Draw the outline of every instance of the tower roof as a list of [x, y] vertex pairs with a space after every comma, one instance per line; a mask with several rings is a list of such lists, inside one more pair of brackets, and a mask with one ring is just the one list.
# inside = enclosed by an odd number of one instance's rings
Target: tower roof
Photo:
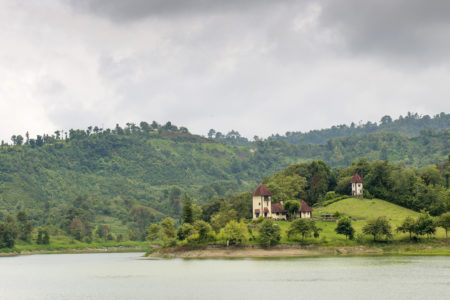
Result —
[[361, 177], [357, 172], [350, 181], [350, 183], [363, 183], [363, 179]]
[[271, 192], [262, 184], [260, 184], [255, 190], [253, 193], [253, 196], [272, 196]]

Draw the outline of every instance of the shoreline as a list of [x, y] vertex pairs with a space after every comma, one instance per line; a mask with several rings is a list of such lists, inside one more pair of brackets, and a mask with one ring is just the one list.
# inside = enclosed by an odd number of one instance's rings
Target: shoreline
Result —
[[210, 245], [199, 247], [187, 247], [165, 248], [157, 246], [152, 249], [151, 245], [148, 247], [138, 246], [132, 247], [120, 246], [116, 246], [96, 248], [75, 248], [48, 250], [44, 249], [28, 250], [22, 250], [6, 252], [0, 252], [0, 257], [8, 257], [26, 255], [55, 254], [72, 254], [138, 252], [146, 252], [145, 257], [149, 258], [172, 259], [178, 258], [187, 259], [214, 259], [279, 258], [324, 257], [367, 256], [450, 256], [450, 245], [447, 243], [439, 245], [421, 244], [405, 244], [388, 244], [354, 245], [349, 246], [343, 245], [324, 246], [316, 245], [282, 244], [268, 248], [257, 245], [236, 246]]
[[273, 258], [330, 257], [371, 256], [450, 256], [450, 247], [432, 247], [428, 245], [413, 245], [393, 247], [385, 247], [376, 245], [372, 246], [363, 245], [347, 246], [313, 246], [291, 245], [280, 245], [269, 248], [250, 246], [237, 247], [215, 246], [207, 246], [203, 248], [182, 248], [156, 249], [145, 257], [151, 258], [174, 259], [174, 258], [191, 259], [218, 259]]
[[84, 248], [78, 249], [80, 248], [53, 250], [28, 250], [18, 251], [4, 252], [0, 252], [0, 257], [9, 257], [27, 255], [53, 254], [78, 254], [101, 253], [110, 253], [133, 252], [145, 252], [148, 250], [141, 247], [128, 247], [119, 246], [115, 247], [91, 248]]

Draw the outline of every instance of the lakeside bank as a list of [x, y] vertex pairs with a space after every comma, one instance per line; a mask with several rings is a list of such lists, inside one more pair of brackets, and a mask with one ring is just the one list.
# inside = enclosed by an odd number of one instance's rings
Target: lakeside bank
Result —
[[432, 246], [428, 244], [383, 244], [344, 246], [335, 245], [331, 246], [305, 245], [279, 245], [267, 248], [255, 245], [249, 246], [229, 246], [231, 247], [212, 245], [199, 248], [187, 247], [165, 248], [156, 248], [145, 255], [150, 258], [163, 258], [167, 259], [176, 258], [194, 259], [213, 258], [279, 258], [302, 257], [321, 257], [344, 256], [392, 256], [396, 255], [427, 256], [450, 256], [450, 247], [449, 242], [446, 242], [438, 246]]
[[356, 256], [386, 256], [393, 255], [442, 256], [450, 256], [450, 240], [435, 241], [409, 242], [403, 241], [370, 243], [349, 245], [339, 244], [328, 245], [318, 244], [310, 244], [306, 245], [296, 244], [281, 244], [271, 247], [264, 247], [260, 245], [248, 245], [234, 246], [216, 245], [194, 246], [182, 246], [170, 248], [164, 248], [159, 245], [153, 244], [142, 243], [131, 245], [100, 245], [96, 246], [92, 245], [84, 247], [36, 248], [26, 247], [28, 248], [1, 249], [0, 253], [0, 257], [43, 254], [69, 254], [92, 253], [106, 253], [141, 252], [146, 253], [145, 256], [151, 258], [163, 258], [167, 259], [176, 258], [197, 259], [208, 258], [266, 258], [311, 257]]
[[52, 254], [66, 254], [99, 253], [117, 253], [140, 252], [144, 252], [148, 251], [148, 247], [128, 247], [118, 246], [116, 247], [90, 248], [81, 248], [55, 249], [49, 250], [45, 249], [25, 250], [18, 250], [12, 249], [8, 251], [0, 252], [0, 257], [6, 257], [24, 255]]

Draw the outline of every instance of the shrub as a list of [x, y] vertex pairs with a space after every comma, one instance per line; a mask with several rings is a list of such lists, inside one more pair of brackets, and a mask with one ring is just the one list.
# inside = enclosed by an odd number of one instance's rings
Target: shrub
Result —
[[373, 236], [375, 242], [380, 237], [385, 236], [386, 240], [392, 238], [392, 231], [391, 226], [389, 222], [385, 216], [381, 216], [376, 219], [369, 220], [365, 226], [363, 228], [363, 233], [370, 235], [374, 235]]
[[311, 235], [311, 233], [314, 233], [314, 237], [317, 238], [319, 237], [319, 232], [323, 229], [316, 227], [316, 226], [314, 221], [308, 221], [304, 219], [297, 219], [291, 223], [287, 232], [289, 240], [290, 239], [295, 239], [295, 236], [299, 234], [302, 236], [302, 242], [304, 242], [304, 238]]
[[323, 202], [323, 206], [327, 206], [334, 203], [348, 198], [348, 196], [344, 195], [345, 196], [341, 196], [328, 200], [327, 200]]
[[245, 231], [247, 230], [245, 224], [243, 223], [239, 223], [233, 220], [229, 222], [228, 222], [224, 228], [222, 229], [222, 233], [223, 237], [227, 240], [227, 245], [237, 245], [242, 244], [246, 242]]
[[351, 224], [351, 219], [347, 217], [341, 217], [338, 221], [336, 229], [335, 227], [335, 231], [338, 235], [339, 234], [345, 235], [346, 239], [348, 238], [351, 240], [353, 240], [354, 236], [354, 229]]
[[325, 201], [326, 201], [339, 197], [339, 195], [334, 191], [330, 191], [326, 193], [325, 197]]
[[448, 238], [448, 231], [450, 228], [450, 212], [449, 212], [442, 214], [438, 219], [437, 224], [438, 226], [443, 228], [445, 230], [446, 234], [446, 238]]
[[152, 241], [157, 240], [161, 238], [161, 226], [157, 224], [151, 224], [148, 230], [148, 234], [146, 238], [148, 240]]
[[435, 234], [436, 230], [436, 224], [432, 217], [426, 212], [422, 212], [418, 219], [417, 218], [415, 229], [415, 233], [418, 235], [426, 235], [429, 237]]
[[276, 223], [269, 219], [266, 219], [261, 225], [259, 229], [259, 235], [262, 246], [263, 245], [267, 247], [275, 245], [279, 243], [281, 239], [281, 231], [279, 227]]

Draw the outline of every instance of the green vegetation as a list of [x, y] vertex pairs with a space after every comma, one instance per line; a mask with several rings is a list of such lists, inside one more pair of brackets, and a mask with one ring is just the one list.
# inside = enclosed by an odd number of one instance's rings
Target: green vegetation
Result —
[[279, 226], [275, 222], [270, 219], [265, 219], [261, 224], [259, 229], [259, 233], [261, 244], [267, 247], [275, 245], [279, 243], [281, 239], [281, 230]]
[[246, 242], [247, 240], [246, 234], [247, 230], [247, 229], [246, 225], [242, 222], [239, 223], [234, 220], [231, 220], [231, 221], [227, 223], [220, 233], [220, 237], [221, 235], [225, 241], [226, 240], [227, 245], [240, 245]]
[[362, 230], [364, 234], [372, 235], [375, 242], [379, 238], [384, 236], [387, 240], [392, 238], [392, 229], [390, 224], [386, 217], [382, 216], [378, 217], [379, 218], [369, 220]]
[[449, 212], [442, 214], [439, 218], [437, 224], [438, 226], [443, 228], [444, 229], [446, 234], [446, 238], [448, 238], [448, 231], [450, 228], [450, 212]]
[[318, 207], [314, 212], [315, 216], [320, 216], [323, 214], [334, 214], [336, 211], [344, 215], [349, 216], [355, 219], [365, 219], [376, 218], [382, 216], [386, 216], [389, 220], [395, 224], [400, 224], [406, 216], [416, 217], [420, 214], [411, 210], [380, 199], [366, 199], [348, 198], [324, 207]]
[[[234, 131], [226, 135], [213, 131], [207, 138], [191, 134], [186, 128], [179, 128], [169, 122], [164, 125], [142, 122], [138, 125], [129, 122], [124, 129], [118, 125], [113, 129], [90, 127], [86, 130], [73, 130], [30, 138], [28, 134], [12, 136], [13, 145], [0, 144], [0, 248], [31, 247], [52, 247], [56, 244], [65, 249], [79, 245], [120, 245], [124, 243], [140, 243], [146, 240], [167, 247], [178, 245], [233, 244], [261, 244], [269, 246], [279, 243], [309, 243], [360, 243], [365, 240], [361, 235], [368, 219], [385, 216], [387, 221], [398, 229], [398, 235], [435, 236], [436, 225], [440, 237], [449, 229], [445, 213], [450, 210], [450, 180], [449, 131], [449, 115], [443, 114], [430, 118], [411, 115], [394, 121], [384, 117], [380, 125], [343, 126], [306, 134], [290, 134], [250, 142]], [[314, 208], [315, 222], [269, 222], [251, 222], [251, 191], [261, 180], [272, 191], [274, 203], [283, 200], [292, 217], [303, 199]], [[349, 180], [357, 172], [364, 178], [364, 200], [349, 198], [350, 190]], [[335, 224], [320, 219], [322, 213], [346, 217], [354, 230], [353, 240], [347, 223], [337, 233]], [[414, 219], [414, 227], [401, 226], [408, 215]], [[418, 214], [425, 209], [429, 214]], [[299, 135], [303, 141], [294, 141]]]
[[306, 133], [298, 132], [287, 132], [284, 136], [274, 135], [271, 138], [279, 140], [286, 140], [290, 143], [295, 144], [326, 144], [330, 139], [344, 137], [349, 137], [355, 135], [361, 135], [379, 133], [400, 133], [409, 136], [417, 136], [421, 134], [426, 134], [427, 129], [436, 131], [448, 129], [450, 118], [449, 114], [442, 113], [433, 117], [427, 115], [421, 116], [417, 114], [409, 113], [405, 116], [400, 116], [399, 119], [394, 120], [388, 115], [382, 117], [379, 124], [370, 122], [363, 124], [357, 125], [353, 123], [349, 126], [344, 124], [321, 130], [313, 130]]
[[319, 232], [323, 229], [316, 227], [316, 226], [314, 221], [312, 221], [304, 219], [297, 219], [291, 223], [287, 232], [288, 238], [288, 239], [292, 240], [296, 240], [296, 235], [301, 235], [302, 239], [302, 244], [305, 240], [305, 237], [309, 237], [313, 232], [315, 238], [319, 238]]
[[348, 238], [351, 240], [353, 240], [355, 231], [351, 224], [351, 219], [347, 217], [341, 217], [338, 221], [335, 231], [338, 235], [339, 234], [345, 235], [346, 239]]

